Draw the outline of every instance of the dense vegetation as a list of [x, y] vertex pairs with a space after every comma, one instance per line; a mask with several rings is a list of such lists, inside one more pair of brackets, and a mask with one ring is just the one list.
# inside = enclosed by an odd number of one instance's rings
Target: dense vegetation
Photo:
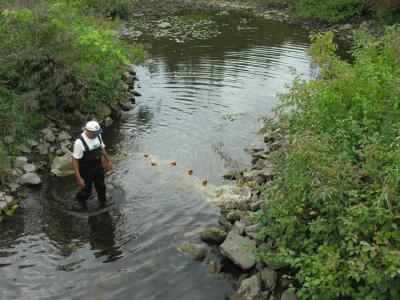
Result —
[[[11, 7], [2, 11], [0, 15], [0, 150], [0, 174], [7, 166], [7, 156], [16, 152], [15, 144], [31, 135], [33, 130], [43, 123], [46, 116], [60, 117], [60, 113], [77, 110], [81, 113], [94, 113], [100, 102], [115, 103], [124, 96], [122, 74], [133, 61], [143, 59], [146, 52], [139, 46], [129, 46], [119, 40], [111, 22], [94, 16], [91, 5], [93, 1], [50, 1], [43, 1], [35, 5]], [[10, 136], [15, 142], [6, 147], [2, 142], [5, 136]], [[102, 1], [106, 3], [123, 3], [123, 1]]]
[[320, 21], [336, 22], [340, 21], [344, 21], [352, 17], [358, 16], [362, 14], [367, 14], [374, 15], [376, 19], [385, 23], [394, 23], [399, 21], [400, 15], [400, 0], [323, 0], [325, 1], [317, 0], [235, 0], [241, 2], [251, 2], [260, 4], [265, 6], [287, 8], [296, 16], [303, 18], [314, 19]]
[[269, 241], [257, 255], [260, 259], [290, 266], [294, 277], [299, 285], [297, 292], [301, 299], [335, 299], [339, 298], [364, 299], [400, 299], [400, 200], [399, 193], [400, 169], [400, 27], [387, 27], [386, 34], [378, 38], [374, 38], [363, 32], [357, 33], [353, 51], [354, 63], [350, 64], [338, 58], [335, 54], [336, 47], [332, 42], [333, 34], [329, 33], [316, 38], [310, 52], [321, 72], [318, 78], [309, 82], [295, 81], [288, 94], [281, 96], [281, 104], [278, 110], [279, 122], [274, 125], [276, 130], [289, 136], [289, 149], [284, 153], [278, 154], [273, 158], [278, 166], [276, 177], [266, 196], [265, 213], [260, 220], [263, 225], [263, 234], [270, 237]]

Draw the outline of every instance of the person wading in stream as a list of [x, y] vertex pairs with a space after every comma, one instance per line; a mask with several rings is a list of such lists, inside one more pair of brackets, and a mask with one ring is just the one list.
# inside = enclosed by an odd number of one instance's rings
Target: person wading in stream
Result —
[[92, 186], [94, 185], [97, 192], [99, 202], [106, 202], [106, 189], [104, 171], [102, 164], [102, 157], [103, 155], [107, 162], [107, 171], [112, 171], [113, 166], [101, 137], [102, 130], [98, 122], [94, 121], [90, 121], [85, 125], [85, 130], [74, 143], [72, 159], [72, 163], [77, 182], [81, 189], [76, 196], [76, 200], [83, 202], [88, 199], [92, 192]]

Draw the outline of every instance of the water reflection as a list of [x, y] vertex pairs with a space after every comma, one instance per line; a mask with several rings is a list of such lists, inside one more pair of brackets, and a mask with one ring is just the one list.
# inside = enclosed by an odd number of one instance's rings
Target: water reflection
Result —
[[109, 212], [105, 212], [98, 215], [88, 217], [88, 223], [90, 230], [89, 240], [90, 239], [91, 250], [95, 251], [94, 254], [96, 258], [103, 256], [107, 256], [107, 260], [103, 262], [110, 262], [118, 259], [122, 257], [123, 252], [118, 249], [115, 245], [116, 244], [115, 237], [115, 230], [111, 216]]

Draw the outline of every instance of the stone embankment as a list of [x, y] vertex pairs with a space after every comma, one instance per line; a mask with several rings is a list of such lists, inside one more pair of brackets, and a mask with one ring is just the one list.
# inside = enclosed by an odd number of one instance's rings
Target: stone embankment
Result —
[[[238, 291], [230, 298], [237, 300], [297, 300], [296, 294], [290, 290], [293, 283], [284, 277], [281, 271], [285, 270], [285, 266], [274, 264], [270, 262], [257, 262], [252, 256], [253, 250], [263, 246], [268, 241], [260, 233], [261, 226], [255, 221], [257, 216], [263, 214], [263, 204], [265, 200], [264, 192], [271, 184], [274, 177], [274, 164], [270, 161], [271, 156], [287, 149], [288, 145], [286, 138], [278, 132], [270, 132], [264, 135], [265, 147], [245, 150], [252, 156], [252, 166], [244, 170], [236, 171], [230, 171], [223, 175], [225, 179], [236, 180], [236, 185], [228, 185], [217, 188], [215, 202], [221, 209], [222, 216], [219, 221], [221, 228], [209, 227], [204, 229], [201, 233], [201, 240], [210, 246], [186, 243], [181, 249], [189, 254], [198, 261], [202, 261], [207, 264], [210, 272], [218, 274], [223, 278], [232, 278], [236, 280]], [[221, 263], [221, 260], [229, 263], [235, 265], [237, 271], [235, 276], [230, 275], [224, 276], [224, 267]], [[215, 260], [216, 255], [220, 260]]]
[[[134, 85], [137, 80], [135, 71], [131, 69], [123, 73], [124, 89], [127, 95], [117, 103], [111, 105], [103, 103], [99, 106], [95, 114], [89, 115], [85, 115], [76, 108], [72, 113], [66, 113], [64, 121], [54, 120], [49, 121], [46, 127], [39, 132], [37, 140], [33, 139], [28, 139], [23, 143], [17, 146], [21, 154], [12, 161], [12, 167], [7, 172], [5, 182], [2, 183], [3, 188], [0, 192], [0, 211], [5, 210], [14, 205], [26, 196], [26, 192], [21, 189], [22, 186], [33, 187], [41, 185], [42, 181], [42, 176], [50, 170], [51, 163], [55, 158], [64, 156], [72, 151], [74, 141], [82, 129], [82, 127], [89, 119], [96, 119], [106, 128], [111, 126], [115, 120], [127, 118], [129, 112], [134, 106], [136, 97], [141, 96], [138, 92], [134, 90]], [[10, 145], [15, 143], [11, 136], [6, 136], [4, 142]]]

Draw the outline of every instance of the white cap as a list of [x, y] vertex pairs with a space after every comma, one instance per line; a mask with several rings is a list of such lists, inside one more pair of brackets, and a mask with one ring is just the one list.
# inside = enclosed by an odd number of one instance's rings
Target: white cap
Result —
[[87, 122], [87, 123], [85, 127], [86, 130], [93, 132], [97, 134], [101, 134], [103, 131], [100, 126], [98, 122], [94, 121], [91, 121]]

